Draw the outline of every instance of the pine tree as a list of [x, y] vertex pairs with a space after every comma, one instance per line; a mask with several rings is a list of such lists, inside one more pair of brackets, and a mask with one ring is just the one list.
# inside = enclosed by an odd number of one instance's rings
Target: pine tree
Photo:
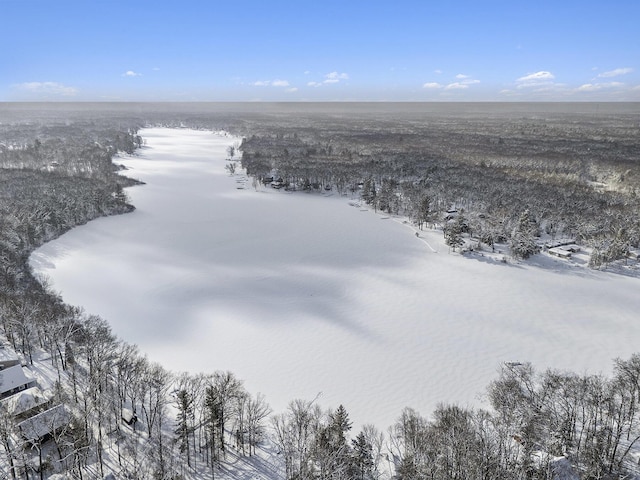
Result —
[[376, 205], [377, 194], [375, 184], [375, 182], [372, 177], [368, 177], [363, 183], [362, 198], [368, 205]]
[[428, 223], [430, 219], [431, 213], [430, 209], [431, 207], [431, 199], [425, 195], [421, 199], [418, 205], [416, 216], [416, 222], [421, 230], [424, 224]]
[[626, 258], [629, 252], [629, 237], [627, 231], [624, 229], [617, 230], [613, 239], [604, 253], [604, 260], [607, 262], [618, 260], [624, 258]]
[[388, 213], [397, 213], [399, 208], [398, 199], [396, 195], [397, 183], [394, 179], [388, 178], [383, 180], [379, 193], [377, 196], [378, 210], [385, 211]]
[[511, 253], [514, 258], [526, 259], [538, 252], [539, 248], [535, 239], [536, 230], [531, 218], [529, 210], [525, 210], [521, 215], [515, 228], [512, 233], [510, 244]]
[[329, 413], [327, 423], [318, 433], [316, 441], [316, 460], [319, 465], [321, 473], [321, 477], [332, 478], [345, 478], [348, 472], [351, 468], [351, 451], [346, 438], [347, 433], [351, 428], [351, 423], [348, 417], [348, 414], [344, 406], [340, 405], [334, 412]]
[[180, 453], [186, 453], [187, 459], [187, 465], [191, 467], [190, 451], [189, 444], [189, 438], [192, 430], [189, 424], [193, 416], [193, 397], [185, 390], [179, 390], [176, 394], [176, 404], [178, 411], [176, 418], [177, 427], [175, 431], [176, 437], [176, 441], [179, 445], [179, 449]]
[[353, 471], [351, 476], [355, 479], [363, 480], [371, 478], [373, 466], [373, 449], [371, 444], [367, 440], [363, 432], [360, 432], [356, 438], [352, 442], [353, 460], [352, 469]]
[[216, 440], [218, 436], [218, 431], [220, 412], [220, 402], [214, 386], [208, 386], [205, 391], [204, 408], [205, 406], [205, 429], [207, 433], [208, 441], [207, 442], [210, 454], [210, 461], [212, 476], [213, 477], [214, 466], [218, 459]]
[[463, 214], [462, 209], [458, 214], [455, 219], [448, 222], [445, 226], [444, 231], [445, 243], [449, 246], [455, 251], [456, 247], [461, 247], [464, 243], [462, 235], [466, 227], [466, 219]]

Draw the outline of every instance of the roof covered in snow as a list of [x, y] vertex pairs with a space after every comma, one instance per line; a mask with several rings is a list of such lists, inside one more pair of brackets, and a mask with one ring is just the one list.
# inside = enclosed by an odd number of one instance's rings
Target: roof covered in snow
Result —
[[31, 387], [1, 401], [2, 403], [10, 414], [16, 416], [26, 412], [32, 409], [47, 403], [48, 400], [38, 387]]
[[0, 395], [22, 386], [26, 385], [33, 381], [26, 376], [21, 365], [15, 365], [0, 371]]
[[29, 418], [17, 425], [25, 439], [33, 441], [44, 437], [59, 430], [70, 422], [70, 415], [63, 405], [58, 405], [41, 413]]
[[9, 349], [4, 348], [0, 345], [0, 366], [5, 365], [15, 365], [20, 363], [18, 357], [16, 353]]

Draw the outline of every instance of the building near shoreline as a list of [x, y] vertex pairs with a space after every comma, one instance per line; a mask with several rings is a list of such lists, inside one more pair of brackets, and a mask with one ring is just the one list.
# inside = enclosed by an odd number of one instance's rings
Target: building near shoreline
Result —
[[36, 383], [35, 379], [26, 376], [21, 365], [13, 365], [0, 371], [0, 399], [6, 398], [28, 388], [34, 387]]
[[12, 350], [6, 349], [0, 345], [0, 371], [12, 366], [21, 364], [17, 355]]

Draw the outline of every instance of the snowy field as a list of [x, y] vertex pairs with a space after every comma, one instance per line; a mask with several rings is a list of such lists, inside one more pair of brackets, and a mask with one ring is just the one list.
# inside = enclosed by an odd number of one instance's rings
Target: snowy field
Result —
[[358, 206], [351, 198], [325, 194], [289, 193], [262, 186], [256, 191], [240, 172], [231, 177], [225, 169], [226, 147], [239, 140], [202, 131], [152, 128], [140, 132], [148, 144], [137, 156], [121, 159], [131, 169], [126, 174], [148, 184], [127, 190], [137, 209], [133, 214], [100, 219], [78, 228], [37, 250], [30, 260], [35, 270], [51, 278], [64, 299], [108, 320], [121, 339], [137, 344], [150, 358], [175, 371], [207, 372], [230, 370], [243, 380], [250, 393], [263, 392], [276, 412], [281, 412], [292, 398], [314, 399], [317, 394], [323, 408], [344, 404], [356, 426], [371, 422], [386, 430], [408, 405], [427, 415], [440, 401], [480, 407], [485, 388], [504, 361], [530, 361], [539, 369], [550, 367], [583, 373], [610, 372], [613, 357], [627, 357], [640, 348], [640, 279], [562, 266], [562, 262], [548, 262], [546, 269], [528, 264], [504, 264], [485, 258], [471, 259], [448, 253], [440, 232], [423, 232], [418, 239], [410, 226]]

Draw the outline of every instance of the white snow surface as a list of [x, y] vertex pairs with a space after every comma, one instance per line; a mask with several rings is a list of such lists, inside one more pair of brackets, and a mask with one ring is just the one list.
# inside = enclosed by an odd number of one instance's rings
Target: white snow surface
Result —
[[482, 407], [484, 391], [503, 361], [531, 361], [537, 369], [554, 368], [586, 373], [610, 373], [613, 357], [627, 357], [636, 351], [640, 337], [640, 279], [570, 267], [553, 261], [503, 264], [484, 257], [469, 258], [449, 253], [438, 231], [424, 231], [417, 237], [408, 225], [357, 206], [352, 198], [316, 193], [288, 193], [267, 187], [238, 189], [245, 174], [230, 176], [225, 169], [226, 147], [240, 139], [204, 131], [151, 128], [139, 132], [148, 144], [134, 156], [120, 159], [129, 169], [124, 174], [148, 183], [127, 190], [137, 211], [123, 216], [102, 218], [75, 229], [36, 251], [30, 259], [34, 270], [49, 277], [64, 299], [108, 320], [117, 336], [136, 344], [152, 359], [175, 371], [207, 372], [230, 370], [243, 380], [250, 393], [263, 392], [276, 412], [283, 411], [292, 398], [314, 399], [321, 391], [319, 403], [328, 409], [344, 404], [355, 426], [370, 422], [386, 430], [407, 405], [427, 416], [441, 401]]

